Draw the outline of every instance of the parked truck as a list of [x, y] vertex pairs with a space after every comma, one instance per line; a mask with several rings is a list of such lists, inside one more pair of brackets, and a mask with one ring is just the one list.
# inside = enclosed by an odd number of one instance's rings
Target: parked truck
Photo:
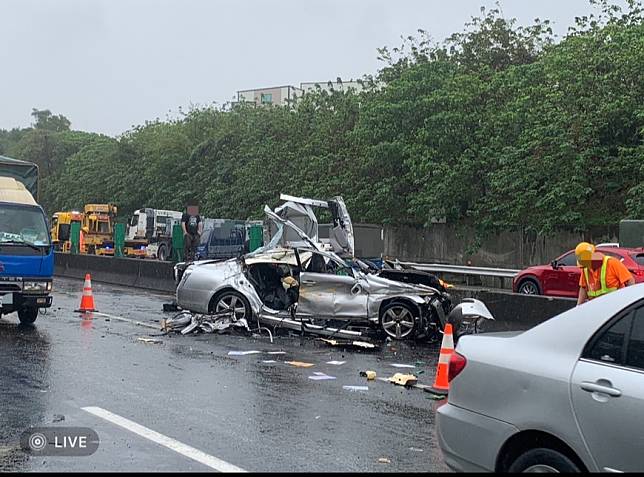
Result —
[[79, 211], [66, 211], [62, 212], [57, 212], [53, 214], [51, 222], [51, 237], [53, 246], [56, 251], [69, 252], [71, 248], [71, 228], [72, 224], [77, 223], [82, 226], [84, 219], [84, 213]]
[[31, 324], [37, 319], [39, 309], [51, 307], [52, 302], [51, 292], [54, 266], [54, 252], [44, 210], [36, 201], [38, 168], [35, 164], [0, 157], [0, 316], [16, 311], [21, 324]]
[[156, 258], [163, 261], [171, 259], [173, 255], [172, 238], [172, 233], [174, 225], [180, 223], [182, 216], [182, 212], [169, 210], [146, 208], [142, 208], [134, 212], [128, 223], [125, 248], [126, 248], [125, 254], [129, 256], [135, 256], [139, 254], [138, 250], [144, 250], [144, 255], [151, 258]]
[[84, 246], [80, 253], [114, 256], [114, 249], [113, 228], [117, 213], [117, 207], [112, 204], [85, 204], [84, 211], [83, 224], [82, 229]]

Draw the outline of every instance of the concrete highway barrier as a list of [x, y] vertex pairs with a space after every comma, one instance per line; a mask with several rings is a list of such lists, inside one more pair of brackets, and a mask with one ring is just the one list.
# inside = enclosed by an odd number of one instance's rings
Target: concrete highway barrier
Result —
[[173, 263], [153, 260], [96, 256], [61, 253], [57, 252], [55, 258], [55, 276], [84, 279], [86, 273], [90, 273], [93, 281], [165, 292], [174, 292]]
[[486, 323], [485, 331], [521, 331], [529, 329], [555, 316], [576, 306], [576, 299], [517, 294], [503, 291], [456, 288], [450, 290], [454, 303], [459, 303], [464, 297], [475, 298], [484, 302], [495, 318], [494, 322]]

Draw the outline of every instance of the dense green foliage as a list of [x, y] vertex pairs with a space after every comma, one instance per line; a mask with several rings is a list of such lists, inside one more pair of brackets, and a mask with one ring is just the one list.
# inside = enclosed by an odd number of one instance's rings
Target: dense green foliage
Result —
[[143, 206], [182, 210], [188, 200], [197, 199], [205, 216], [237, 218], [260, 217], [264, 203], [276, 205], [280, 193], [321, 198], [342, 194], [355, 221], [425, 225], [442, 216], [450, 222], [467, 222], [483, 229], [522, 226], [544, 233], [562, 225], [582, 229], [594, 224], [615, 224], [622, 218], [644, 218], [644, 25], [639, 2], [631, 1], [625, 13], [605, 1], [596, 2], [601, 13], [579, 19], [566, 37], [556, 42], [546, 20], [527, 27], [518, 27], [495, 10], [484, 12], [463, 31], [436, 45], [420, 30], [420, 39], [408, 37], [400, 48], [378, 50], [385, 65], [375, 77], [365, 77], [365, 92], [308, 93], [293, 107], [257, 107], [197, 108], [172, 121], [147, 123], [115, 138], [69, 130], [67, 118], [34, 109], [34, 128], [0, 132], [0, 153], [39, 163], [42, 176], [42, 201], [51, 212], [97, 201], [114, 201], [124, 214]]

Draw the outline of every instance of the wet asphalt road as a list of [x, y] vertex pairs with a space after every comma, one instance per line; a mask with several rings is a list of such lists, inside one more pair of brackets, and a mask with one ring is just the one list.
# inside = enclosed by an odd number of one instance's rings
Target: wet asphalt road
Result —
[[[438, 448], [434, 422], [436, 408], [442, 404], [419, 389], [408, 389], [380, 381], [368, 381], [359, 375], [360, 370], [375, 370], [379, 377], [388, 377], [399, 371], [416, 373], [421, 384], [432, 384], [439, 347], [394, 342], [376, 351], [337, 349], [310, 337], [276, 336], [272, 344], [267, 334], [253, 337], [236, 334], [161, 335], [160, 331], [112, 318], [121, 317], [154, 325], [174, 313], [164, 313], [161, 305], [172, 297], [94, 283], [93, 288], [97, 309], [114, 317], [98, 315], [87, 321], [72, 311], [79, 306], [82, 281], [55, 279], [54, 306], [31, 327], [18, 327], [16, 314], [0, 318], [0, 471], [213, 471], [208, 466], [81, 409], [88, 406], [96, 406], [248, 471], [354, 472], [359, 471], [400, 472], [430, 472], [447, 471]], [[96, 453], [86, 457], [32, 456], [20, 449], [19, 436], [31, 426], [81, 426], [95, 429], [101, 441]], [[316, 381], [308, 379], [315, 371], [335, 376], [336, 380]], [[284, 361], [301, 361], [315, 364], [309, 368], [295, 368]], [[346, 391], [342, 385], [368, 385], [368, 391]], [[227, 352], [257, 350], [263, 353], [229, 357]], [[153, 337], [163, 341], [157, 344], [143, 343], [138, 337]], [[396, 369], [392, 363], [417, 365], [414, 370]], [[347, 361], [341, 365], [325, 364], [331, 361]], [[388, 458], [390, 463], [378, 463], [379, 458]], [[266, 354], [283, 350], [286, 354]]]

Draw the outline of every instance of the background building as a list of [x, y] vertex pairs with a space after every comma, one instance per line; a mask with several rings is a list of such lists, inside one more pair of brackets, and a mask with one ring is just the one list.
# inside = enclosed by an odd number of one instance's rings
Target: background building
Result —
[[257, 105], [277, 105], [282, 106], [295, 103], [296, 98], [301, 97], [304, 93], [301, 89], [290, 85], [283, 86], [255, 89], [237, 91], [237, 102], [255, 103]]

